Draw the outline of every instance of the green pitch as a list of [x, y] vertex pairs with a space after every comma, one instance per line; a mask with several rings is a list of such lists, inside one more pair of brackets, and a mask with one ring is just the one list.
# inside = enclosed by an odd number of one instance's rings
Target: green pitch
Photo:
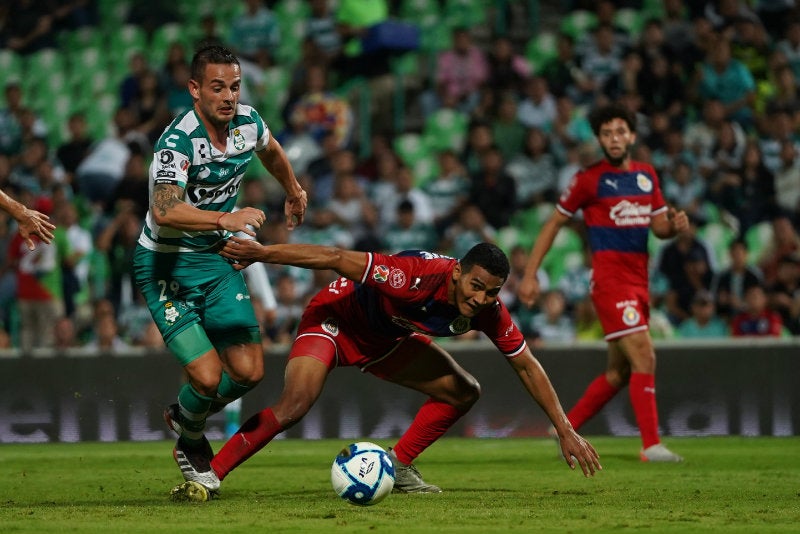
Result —
[[[275, 532], [297, 533], [536, 532], [774, 532], [800, 532], [800, 438], [701, 438], [667, 439], [666, 444], [687, 458], [683, 464], [644, 464], [638, 461], [638, 438], [592, 438], [605, 469], [592, 479], [570, 471], [558, 457], [554, 442], [548, 439], [443, 439], [424, 454], [417, 463], [425, 479], [444, 488], [440, 495], [392, 495], [376, 506], [361, 509], [341, 501], [330, 488], [329, 470], [333, 457], [348, 440], [276, 440], [223, 481], [221, 498], [207, 503], [172, 503], [168, 491], [183, 480], [171, 457], [172, 442], [98, 444], [0, 445], [0, 529], [3, 533], [16, 532], [224, 533]], [[394, 444], [377, 440], [383, 447]]]

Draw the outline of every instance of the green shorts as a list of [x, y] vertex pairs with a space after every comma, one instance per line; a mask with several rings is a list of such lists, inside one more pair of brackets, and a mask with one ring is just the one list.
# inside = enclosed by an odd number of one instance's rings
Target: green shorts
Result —
[[218, 254], [209, 252], [183, 253], [157, 253], [138, 245], [134, 255], [133, 268], [134, 278], [145, 299], [154, 321], [168, 346], [182, 332], [196, 324], [201, 327], [189, 330], [202, 338], [204, 332], [207, 339], [199, 339], [188, 342], [183, 336], [178, 346], [193, 352], [203, 351], [198, 354], [175, 354], [183, 365], [214, 347], [218, 352], [235, 343], [260, 343], [257, 321], [243, 275]]

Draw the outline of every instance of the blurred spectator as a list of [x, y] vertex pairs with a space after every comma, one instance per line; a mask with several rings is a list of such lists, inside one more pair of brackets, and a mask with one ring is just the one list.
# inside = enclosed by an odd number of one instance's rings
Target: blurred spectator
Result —
[[370, 27], [387, 20], [390, 14], [388, 0], [339, 0], [335, 14], [336, 28], [342, 40], [342, 59], [337, 65], [337, 70], [343, 79], [348, 79], [355, 76], [378, 77], [389, 72], [389, 54], [385, 52], [364, 53], [360, 42]]
[[190, 66], [188, 62], [184, 61], [170, 64], [166, 73], [167, 77], [164, 85], [165, 89], [165, 93], [166, 107], [170, 118], [174, 118], [193, 106], [193, 100], [188, 89], [188, 83], [191, 77]]
[[124, 108], [130, 108], [131, 105], [141, 92], [143, 79], [146, 74], [150, 72], [150, 66], [147, 57], [143, 51], [133, 51], [128, 59], [128, 68], [126, 73], [119, 85], [120, 106]]
[[332, 65], [340, 55], [342, 50], [342, 38], [337, 30], [336, 21], [330, 7], [328, 0], [310, 0], [311, 12], [306, 22], [306, 38], [311, 39], [316, 46], [324, 55], [327, 64]]
[[779, 313], [783, 324], [791, 334], [796, 335], [800, 334], [800, 255], [793, 254], [782, 257], [778, 264], [774, 283], [767, 287], [769, 307]]
[[4, 97], [5, 107], [0, 110], [0, 154], [13, 157], [19, 154], [22, 148], [22, 130], [19, 117], [22, 107], [22, 88], [19, 82], [13, 80], [6, 83], [4, 87]]
[[797, 223], [800, 215], [800, 158], [798, 158], [798, 150], [796, 144], [791, 140], [785, 140], [781, 143], [780, 154], [780, 164], [775, 173], [774, 178], [774, 189], [776, 193], [775, 199], [778, 208], [787, 213], [792, 214], [794, 223]]
[[500, 148], [505, 159], [509, 160], [517, 154], [524, 143], [524, 139], [526, 134], [526, 128], [518, 118], [517, 97], [508, 91], [497, 96], [496, 114], [490, 118], [492, 133], [493, 138]]
[[800, 19], [794, 18], [787, 22], [787, 27], [780, 40], [775, 45], [776, 50], [784, 54], [793, 72], [796, 79], [800, 79]]
[[498, 231], [486, 219], [482, 211], [475, 204], [465, 204], [460, 210], [457, 222], [446, 229], [443, 242], [443, 251], [453, 257], [458, 258], [463, 257], [469, 249], [478, 243], [483, 242], [494, 243]]
[[295, 280], [288, 274], [283, 274], [277, 278], [276, 287], [276, 296], [277, 306], [274, 320], [267, 327], [267, 334], [274, 343], [284, 344], [289, 343], [293, 340], [295, 332], [303, 312], [305, 303], [303, 296], [298, 290]]
[[505, 167], [505, 171], [514, 179], [517, 207], [526, 208], [544, 202], [554, 202], [558, 196], [557, 185], [557, 172], [554, 159], [551, 153], [549, 140], [542, 129], [533, 127], [527, 130], [522, 151], [512, 158]]
[[63, 13], [60, 9], [53, 11], [55, 7], [52, 2], [39, 0], [18, 0], [10, 4], [8, 16], [9, 21], [13, 21], [8, 27], [5, 46], [17, 53], [24, 55], [31, 54], [45, 48], [52, 48], [56, 46], [54, 27], [58, 16]]
[[119, 310], [131, 303], [137, 290], [133, 283], [131, 274], [133, 262], [133, 255], [141, 229], [142, 220], [138, 215], [133, 204], [129, 202], [121, 202], [116, 207], [116, 212], [113, 218], [104, 225], [96, 234], [94, 246], [100, 253], [104, 254], [108, 267], [108, 272], [106, 296], [115, 310]]
[[306, 75], [306, 87], [304, 92], [294, 104], [290, 116], [290, 121], [295, 125], [308, 131], [315, 140], [321, 142], [326, 132], [332, 132], [337, 146], [342, 147], [348, 146], [351, 140], [354, 126], [354, 119], [352, 111], [347, 100], [340, 98], [329, 90], [328, 86], [326, 69], [320, 65], [312, 65], [307, 68]]
[[766, 288], [776, 281], [778, 266], [783, 257], [800, 254], [800, 236], [794, 227], [791, 218], [785, 213], [778, 212], [773, 214], [771, 221], [772, 230], [770, 242], [766, 243], [759, 243], [762, 247], [761, 253], [755, 260], [762, 272]]
[[153, 69], [148, 69], [140, 75], [138, 90], [129, 101], [126, 107], [133, 112], [134, 129], [147, 139], [150, 147], [154, 145], [165, 128], [172, 119], [167, 104], [166, 96], [161, 86], [158, 74]]
[[710, 192], [720, 208], [725, 210], [737, 220], [740, 233], [744, 233], [752, 226], [760, 222], [768, 220], [774, 212], [775, 202], [774, 176], [763, 163], [761, 151], [757, 144], [751, 141], [746, 144], [741, 167], [733, 172], [722, 172], [710, 186]]
[[511, 38], [505, 35], [496, 35], [492, 40], [486, 57], [488, 65], [488, 75], [487, 79], [491, 81], [491, 87], [497, 97], [506, 93], [519, 94], [523, 91], [526, 81], [531, 75], [531, 66], [524, 57], [516, 52]]
[[384, 196], [375, 199], [375, 206], [380, 216], [380, 225], [384, 230], [396, 222], [397, 208], [402, 201], [407, 200], [413, 203], [415, 218], [419, 223], [432, 224], [434, 219], [434, 211], [431, 199], [425, 191], [416, 185], [412, 167], [402, 164], [398, 168], [394, 183], [394, 187], [386, 191]]
[[107, 212], [111, 212], [123, 202], [132, 206], [137, 216], [144, 219], [148, 208], [148, 191], [149, 183], [147, 164], [144, 154], [136, 152], [130, 154], [126, 163], [123, 176], [116, 186], [107, 203]]
[[505, 169], [505, 164], [501, 152], [497, 146], [493, 144], [482, 153], [480, 159], [481, 166], [479, 170], [471, 175], [471, 184], [469, 201], [480, 209], [489, 224], [498, 229], [509, 225], [512, 213], [517, 209], [517, 193], [515, 180]]
[[574, 309], [576, 337], [576, 341], [602, 341], [604, 338], [604, 332], [590, 297], [587, 296], [576, 303]]
[[544, 293], [541, 304], [541, 310], [532, 317], [530, 330], [537, 332], [541, 341], [545, 345], [553, 343], [568, 343], [575, 340], [576, 334], [574, 321], [571, 316], [567, 313], [564, 295], [558, 290], [551, 289]]
[[[528, 322], [533, 313], [527, 307], [520, 304], [517, 294], [517, 289], [524, 275], [528, 255], [526, 249], [521, 245], [518, 244], [513, 246], [508, 254], [510, 267], [510, 271], [506, 281], [499, 293], [499, 298], [512, 313], [517, 320], [519, 325], [521, 318]], [[549, 277], [547, 273], [544, 269], [539, 269], [537, 276], [541, 286], [545, 291], [549, 286]]]
[[408, 199], [402, 201], [397, 205], [395, 222], [389, 226], [387, 230], [381, 234], [385, 250], [389, 253], [395, 253], [406, 250], [415, 250], [438, 251], [438, 237], [432, 224], [419, 222], [416, 218], [414, 204]]
[[375, 208], [369, 201], [364, 190], [363, 185], [353, 173], [344, 173], [336, 176], [334, 180], [333, 195], [324, 206], [334, 214], [337, 224], [351, 234], [356, 241], [363, 239], [370, 235], [375, 233], [378, 222], [378, 214]]
[[130, 345], [121, 338], [119, 334], [119, 326], [114, 315], [110, 313], [106, 313], [99, 316], [95, 321], [90, 340], [84, 346], [84, 351], [97, 355], [113, 355], [125, 352], [130, 349]]
[[[48, 246], [41, 245], [37, 236], [32, 236], [33, 241], [40, 244], [30, 251], [20, 233], [15, 233], [9, 244], [8, 253], [9, 265], [16, 271], [16, 294], [20, 325], [20, 347], [25, 354], [35, 348], [52, 347], [54, 343], [53, 328], [57, 318], [63, 314], [63, 289], [59, 252], [65, 250], [55, 242]], [[34, 209], [49, 215], [50, 209], [43, 201], [35, 203]], [[63, 234], [54, 234], [56, 238], [62, 239]]]
[[[684, 130], [684, 145], [693, 152], [696, 158], [703, 159], [711, 159], [714, 149], [718, 142], [718, 137], [725, 121], [725, 107], [719, 99], [704, 99], [701, 108], [701, 114], [698, 120], [688, 123]], [[737, 140], [741, 140], [743, 145], [745, 138], [744, 131], [738, 123], [732, 123]]]
[[731, 332], [734, 337], [749, 336], [767, 336], [778, 337], [782, 335], [783, 326], [781, 316], [775, 311], [769, 308], [766, 294], [763, 286], [757, 285], [748, 289], [745, 293], [745, 311], [738, 314], [732, 319]]
[[541, 75], [548, 81], [548, 85], [555, 96], [568, 96], [578, 104], [589, 104], [593, 88], [590, 79], [581, 68], [580, 59], [577, 54], [574, 39], [566, 33], [560, 33], [557, 38], [557, 51], [556, 56], [545, 63], [541, 70]]
[[226, 46], [225, 40], [218, 30], [217, 17], [212, 11], [202, 16], [200, 20], [200, 34], [194, 44], [194, 50], [199, 50], [206, 47], [213, 46]]
[[485, 52], [473, 42], [472, 34], [468, 28], [457, 26], [452, 31], [452, 47], [439, 53], [434, 72], [434, 89], [422, 95], [423, 116], [428, 116], [441, 107], [454, 108], [466, 113], [470, 113], [477, 103], [482, 84], [488, 80], [489, 70]]
[[[621, 67], [619, 71], [609, 76], [601, 88], [603, 94], [613, 101], [619, 99], [622, 95], [641, 92], [643, 88], [643, 63], [641, 53], [636, 49], [632, 48], [626, 50], [621, 57]], [[648, 62], [648, 68], [652, 63]]]
[[613, 28], [607, 24], [596, 26], [593, 32], [590, 46], [582, 57], [581, 64], [581, 70], [589, 78], [592, 91], [596, 94], [600, 94], [606, 82], [621, 70], [623, 49], [616, 40]]
[[227, 40], [227, 44], [237, 55], [241, 61], [247, 61], [263, 68], [274, 63], [276, 51], [280, 41], [280, 31], [277, 19], [274, 14], [265, 4], [262, 0], [240, 0], [244, 7], [243, 11], [231, 21]]
[[672, 123], [679, 124], [685, 120], [685, 100], [684, 81], [673, 69], [666, 56], [658, 55], [653, 57], [646, 63], [639, 76], [638, 89], [641, 93], [643, 101], [643, 109], [646, 114], [651, 114], [661, 112], [665, 113]]
[[707, 99], [711, 98], [720, 100], [725, 107], [725, 116], [741, 125], [746, 130], [753, 128], [753, 107], [755, 99], [755, 80], [746, 65], [731, 56], [731, 44], [724, 36], [718, 36], [714, 45], [708, 52], [704, 60], [697, 70], [693, 81], [695, 93], [700, 99]]
[[[595, 144], [594, 135], [584, 111], [577, 109], [571, 99], [565, 96], [558, 96], [556, 103], [556, 115], [551, 127], [549, 134], [552, 144], [553, 154], [557, 160], [557, 164], [564, 164], [566, 159], [568, 147], [587, 143]], [[559, 191], [564, 189], [560, 186]]]
[[712, 184], [716, 175], [734, 172], [741, 168], [747, 142], [745, 135], [738, 123], [730, 121], [723, 121], [720, 126], [716, 136], [716, 140], [712, 146], [709, 153], [699, 160], [699, 171], [706, 177], [707, 185]]
[[794, 20], [796, 14], [797, 6], [795, 0], [760, 0], [756, 5], [756, 13], [772, 40], [775, 41], [779, 40], [786, 30], [787, 26]]
[[454, 151], [450, 149], [438, 153], [439, 172], [435, 178], [430, 181], [424, 186], [424, 190], [430, 198], [433, 211], [433, 222], [439, 234], [443, 233], [444, 229], [456, 220], [458, 212], [467, 200], [470, 188], [470, 182], [466, 175], [466, 171]]
[[768, 66], [768, 59], [770, 55], [771, 45], [768, 35], [764, 28], [757, 20], [746, 17], [740, 17], [735, 20], [731, 52], [733, 57], [742, 62], [756, 79], [762, 79], [767, 76]]
[[465, 165], [466, 170], [470, 174], [477, 172], [481, 166], [481, 160], [483, 153], [495, 144], [490, 123], [482, 120], [471, 121], [468, 127], [466, 141], [464, 149], [460, 157], [461, 162]]
[[794, 132], [793, 115], [787, 110], [778, 108], [763, 115], [765, 123], [765, 128], [762, 136], [758, 142], [764, 164], [770, 172], [774, 173], [781, 166], [781, 146], [783, 142], [788, 141], [793, 143], [796, 147], [800, 147], [800, 145]]
[[65, 173], [65, 182], [73, 185], [76, 171], [79, 165], [88, 154], [94, 140], [88, 135], [86, 116], [84, 112], [77, 111], [73, 113], [69, 116], [67, 125], [69, 134], [67, 140], [56, 148], [56, 158], [61, 165]]
[[727, 320], [744, 310], [744, 295], [747, 289], [753, 286], [762, 284], [762, 277], [760, 271], [749, 263], [747, 243], [743, 238], [736, 238], [728, 245], [728, 251], [730, 258], [730, 266], [715, 275], [712, 285], [712, 293], [716, 296], [718, 313]]
[[668, 281], [668, 289], [665, 300], [666, 311], [672, 323], [678, 324], [689, 315], [691, 299], [697, 291], [710, 288], [714, 270], [712, 266], [712, 256], [707, 246], [697, 236], [697, 220], [690, 216], [690, 227], [687, 231], [679, 233], [674, 239], [664, 246], [656, 263], [658, 271], [665, 276]]
[[696, 293], [692, 299], [690, 308], [691, 310], [689, 317], [682, 321], [676, 331], [678, 337], [683, 338], [723, 338], [729, 336], [729, 328], [725, 321], [716, 314], [716, 308], [713, 294], [709, 291], [702, 290]]
[[54, 339], [54, 348], [59, 354], [72, 352], [79, 348], [81, 345], [78, 339], [74, 322], [69, 316], [60, 316], [53, 325]]
[[556, 116], [556, 100], [553, 94], [549, 90], [546, 79], [540, 76], [534, 76], [525, 83], [525, 88], [522, 99], [519, 103], [517, 110], [517, 117], [521, 124], [527, 128], [537, 128], [549, 130]]
[[89, 256], [93, 249], [91, 233], [79, 224], [77, 208], [70, 202], [66, 202], [57, 207], [53, 221], [57, 224], [56, 232], [64, 232], [64, 239], [67, 244], [66, 253], [61, 258], [61, 266], [63, 290], [64, 314], [68, 317], [72, 317], [78, 305], [88, 301]]
[[664, 199], [678, 210], [683, 210], [689, 215], [702, 220], [706, 218], [703, 212], [703, 203], [705, 199], [706, 183], [702, 176], [694, 170], [693, 166], [685, 158], [680, 158], [664, 173], [663, 188]]

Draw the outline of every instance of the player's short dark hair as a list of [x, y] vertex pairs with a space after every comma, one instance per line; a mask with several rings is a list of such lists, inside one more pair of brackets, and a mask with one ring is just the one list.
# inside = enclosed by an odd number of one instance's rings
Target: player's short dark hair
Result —
[[463, 270], [468, 271], [474, 266], [480, 266], [493, 275], [503, 279], [507, 279], [510, 271], [510, 266], [508, 258], [502, 250], [494, 244], [483, 242], [472, 247], [464, 256], [460, 261]]
[[235, 54], [230, 50], [224, 47], [217, 45], [212, 45], [201, 48], [194, 54], [191, 64], [191, 76], [194, 81], [202, 81], [205, 71], [207, 64], [231, 64], [240, 65], [239, 61]]
[[636, 132], [636, 115], [631, 110], [624, 106], [619, 104], [611, 104], [599, 107], [592, 110], [589, 116], [589, 121], [592, 129], [595, 135], [599, 135], [601, 126], [615, 119], [621, 119], [625, 121], [632, 132]]

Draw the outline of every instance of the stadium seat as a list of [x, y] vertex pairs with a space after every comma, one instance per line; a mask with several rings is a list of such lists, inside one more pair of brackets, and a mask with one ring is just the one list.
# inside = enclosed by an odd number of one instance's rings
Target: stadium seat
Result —
[[445, 0], [444, 9], [444, 18], [450, 27], [461, 26], [471, 28], [486, 23], [487, 15], [487, 2], [483, 0]]
[[463, 150], [464, 144], [466, 137], [469, 118], [465, 113], [449, 108], [441, 108], [425, 119], [423, 134], [424, 142], [429, 148], [437, 151], [445, 149], [452, 149], [459, 153]]
[[538, 73], [546, 63], [557, 55], [557, 34], [552, 31], [543, 31], [530, 38], [525, 49], [525, 56], [531, 65], [533, 72]]
[[714, 267], [718, 270], [727, 268], [730, 264], [730, 256], [728, 252], [729, 243], [735, 238], [735, 231], [728, 226], [720, 222], [709, 222], [698, 229], [697, 236], [709, 246], [714, 257]]
[[108, 44], [109, 52], [120, 60], [126, 62], [130, 54], [136, 51], [146, 51], [148, 47], [148, 38], [144, 29], [136, 24], [125, 24], [109, 35], [110, 37]]
[[21, 81], [23, 75], [24, 67], [22, 57], [10, 49], [0, 49], [0, 90], [7, 82], [14, 81]]
[[132, 0], [97, 0], [97, 7], [100, 20], [99, 26], [111, 32], [112, 32], [123, 25], [131, 8]]
[[162, 65], [166, 59], [169, 48], [173, 43], [178, 42], [182, 43], [186, 48], [189, 53], [191, 50], [192, 41], [183, 24], [177, 23], [166, 23], [155, 29], [150, 37], [148, 51], [148, 57], [151, 65]]
[[595, 14], [587, 10], [582, 10], [578, 9], [569, 13], [562, 18], [560, 26], [561, 31], [571, 36], [576, 42], [595, 26], [597, 22], [597, 18]]
[[773, 239], [773, 228], [771, 222], [765, 221], [752, 226], [745, 231], [744, 238], [748, 248], [748, 259], [750, 264], [757, 264], [761, 259], [766, 249]]
[[25, 77], [24, 84], [35, 84], [44, 81], [56, 72], [65, 72], [66, 66], [65, 56], [58, 50], [54, 48], [46, 48], [24, 57], [24, 69]]
[[626, 30], [630, 37], [637, 38], [640, 34], [643, 28], [645, 20], [639, 10], [628, 8], [624, 8], [616, 11], [614, 18], [614, 23], [621, 28]]
[[584, 248], [583, 241], [578, 233], [567, 225], [560, 229], [553, 242], [551, 249], [545, 257], [542, 263], [542, 268], [546, 271], [550, 278], [550, 282], [552, 286], [557, 285], [561, 278], [567, 271], [577, 268], [584, 263]]

